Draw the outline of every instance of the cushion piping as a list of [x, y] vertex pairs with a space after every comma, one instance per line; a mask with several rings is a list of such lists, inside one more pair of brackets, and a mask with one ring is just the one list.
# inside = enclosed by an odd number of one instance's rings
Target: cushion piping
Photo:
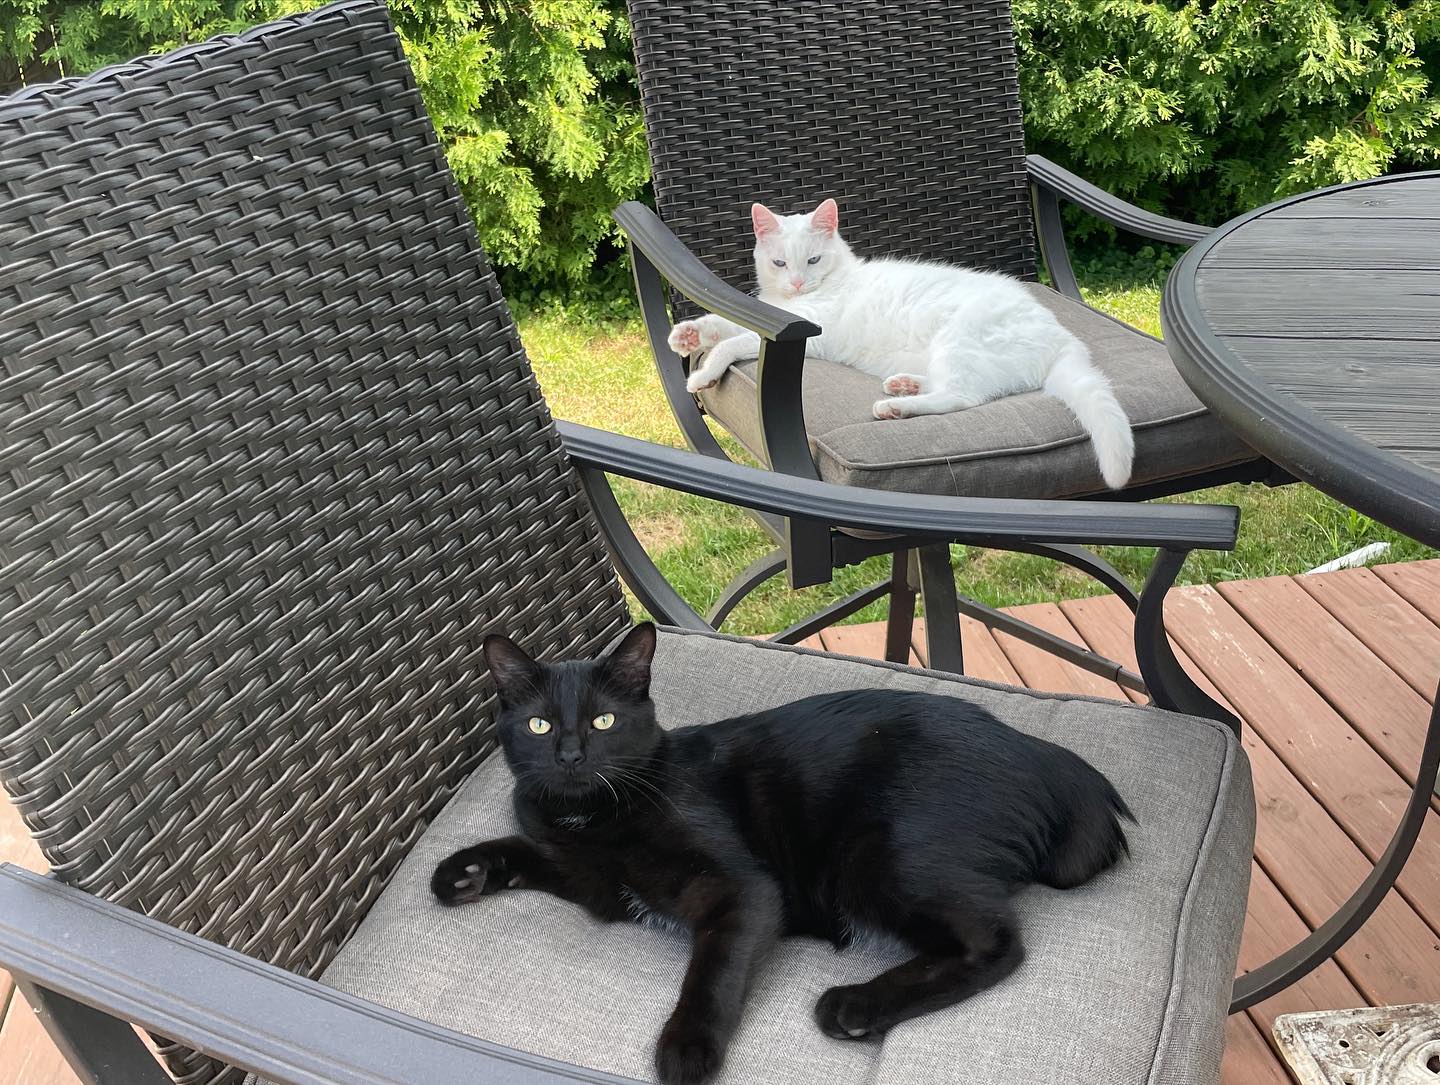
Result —
[[[1211, 815], [1194, 864], [1174, 927], [1174, 948], [1168, 997], [1155, 1047], [1150, 1074], [1146, 1078], [1153, 1085], [1162, 1056], [1173, 1039], [1175, 1015], [1181, 994], [1181, 981], [1189, 947], [1185, 936], [1191, 924], [1193, 904], [1201, 881], [1202, 871], [1208, 869], [1219, 832], [1221, 799], [1230, 786], [1234, 769], [1236, 742], [1223, 742], [1224, 759], [1211, 802]], [[1233, 736], [1226, 727], [1227, 736]]]

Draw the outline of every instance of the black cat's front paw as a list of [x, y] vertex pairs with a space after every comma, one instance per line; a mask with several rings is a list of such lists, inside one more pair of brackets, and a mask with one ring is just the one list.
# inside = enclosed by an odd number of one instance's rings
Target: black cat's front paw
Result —
[[437, 865], [431, 880], [432, 892], [442, 905], [452, 906], [473, 902], [504, 887], [507, 880], [507, 873], [503, 857], [486, 851], [483, 847], [472, 847], [456, 852]]
[[883, 1009], [869, 984], [838, 986], [826, 991], [816, 1003], [815, 1018], [819, 1027], [825, 1034], [834, 1038], [862, 1040], [882, 1037], [888, 1027], [883, 1019]]
[[725, 1040], [710, 1023], [691, 1016], [671, 1016], [662, 1032], [657, 1045], [656, 1064], [659, 1080], [664, 1085], [700, 1085], [711, 1080], [720, 1069], [725, 1053]]

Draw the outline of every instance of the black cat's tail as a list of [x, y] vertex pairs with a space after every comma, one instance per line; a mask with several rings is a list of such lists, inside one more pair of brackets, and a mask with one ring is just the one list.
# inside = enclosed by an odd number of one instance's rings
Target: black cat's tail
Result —
[[1036, 878], [1040, 883], [1059, 889], [1067, 889], [1080, 885], [1129, 855], [1128, 841], [1121, 822], [1137, 823], [1133, 813], [1107, 778], [1083, 762], [1088, 778], [1075, 791], [1068, 819], [1062, 826]]

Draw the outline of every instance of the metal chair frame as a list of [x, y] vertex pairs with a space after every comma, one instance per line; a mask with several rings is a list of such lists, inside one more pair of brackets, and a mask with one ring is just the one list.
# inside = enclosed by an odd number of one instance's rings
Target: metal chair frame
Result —
[[[754, 0], [628, 0], [660, 214], [633, 201], [614, 214], [627, 236], [639, 305], [664, 394], [688, 446], [711, 458], [727, 457], [706, 424], [701, 400], [684, 389], [690, 360], [673, 353], [666, 341], [673, 317], [701, 310], [718, 314], [761, 336], [755, 395], [763, 447], [751, 449], [769, 469], [798, 478], [820, 478], [807, 439], [801, 390], [807, 340], [820, 332], [813, 324], [757, 301], [732, 284], [749, 271], [727, 223], [749, 199], [799, 199], [846, 191], [860, 205], [853, 222], [862, 242], [893, 236], [906, 254], [972, 263], [1034, 278], [1033, 233], [1056, 290], [1084, 304], [1068, 255], [1060, 209], [1062, 199], [1131, 234], [1175, 244], [1190, 245], [1210, 231], [1133, 206], [1038, 155], [1024, 156], [1009, 0], [986, 0], [936, 12], [800, 4], [782, 12]], [[792, 588], [828, 583], [834, 571], [886, 552], [893, 555], [891, 577], [850, 594], [772, 637], [792, 644], [890, 595], [887, 660], [906, 661], [917, 596], [925, 600], [927, 663], [936, 669], [964, 672], [958, 612], [1142, 692], [1139, 676], [1108, 659], [956, 591], [943, 541], [855, 538], [822, 522], [798, 525], [778, 516], [755, 516], [776, 548], [734, 577], [709, 612], [717, 627], [749, 592], [784, 571]], [[1235, 481], [1281, 484], [1290, 478], [1258, 456], [1257, 460], [1097, 495], [1086, 500], [1144, 501]], [[1083, 571], [1136, 607], [1136, 594], [1111, 565], [1085, 547], [1030, 550]], [[744, 81], [770, 89], [752, 94], [738, 85], [730, 49], [746, 46]]]

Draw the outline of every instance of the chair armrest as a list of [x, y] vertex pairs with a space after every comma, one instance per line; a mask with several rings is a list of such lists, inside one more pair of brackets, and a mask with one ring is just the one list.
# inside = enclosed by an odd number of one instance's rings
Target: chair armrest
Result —
[[654, 265], [676, 290], [711, 313], [718, 315], [773, 341], [801, 340], [820, 334], [818, 326], [730, 286], [708, 269], [668, 228], [652, 209], [640, 203], [631, 201], [619, 206], [613, 216], [626, 233], [631, 243]]
[[484, 1082], [488, 1085], [635, 1085], [627, 1079], [576, 1067], [465, 1036], [342, 993], [12, 865], [0, 865], [0, 963], [21, 979], [285, 1085], [434, 1085], [441, 1082]]
[[920, 536], [1005, 548], [1008, 541], [1107, 544], [1230, 550], [1237, 537], [1239, 510], [1231, 506], [947, 497], [868, 490], [760, 470], [559, 420], [557, 424], [569, 458], [579, 467], [616, 474], [748, 508], [837, 526]]
[[1056, 194], [1090, 212], [1102, 220], [1136, 235], [1174, 244], [1191, 245], [1212, 232], [1210, 228], [1152, 213], [1119, 198], [1039, 155], [1027, 155], [1027, 170], [1032, 184]]

